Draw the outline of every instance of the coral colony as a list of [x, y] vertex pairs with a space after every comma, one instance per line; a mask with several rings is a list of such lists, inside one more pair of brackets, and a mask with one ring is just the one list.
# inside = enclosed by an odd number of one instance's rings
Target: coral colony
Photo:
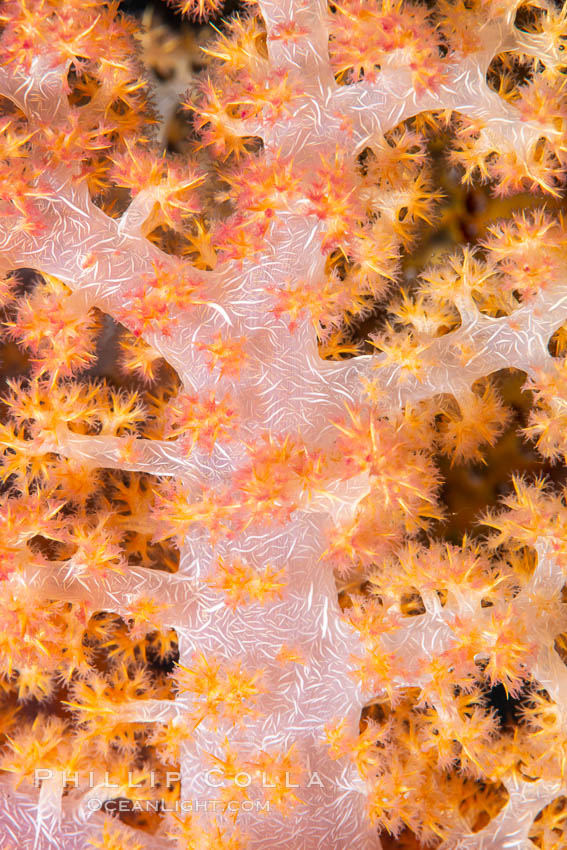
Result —
[[[158, 139], [159, 110], [138, 58], [138, 26], [111, 1], [5, 0], [0, 9], [2, 395], [0, 830], [1, 850], [233, 850], [255, 848], [342, 850], [401, 847], [558, 850], [567, 846], [567, 606], [567, 507], [559, 470], [567, 454], [567, 288], [567, 229], [559, 211], [567, 161], [564, 48], [567, 13], [550, 0], [439, 0], [434, 6], [394, 0], [260, 0], [221, 22], [207, 48], [208, 66], [184, 100], [191, 124], [186, 154], [164, 154]], [[442, 469], [481, 462], [511, 421], [493, 373], [518, 369], [531, 405], [522, 436], [555, 473], [551, 479], [515, 475], [503, 503], [480, 516], [483, 531], [451, 541], [443, 536]], [[444, 199], [431, 174], [438, 157], [460, 180], [506, 200], [475, 242], [432, 257], [413, 278], [402, 269], [423, 231], [442, 215]], [[176, 4], [196, 20], [217, 14], [216, 0]], [[491, 696], [498, 687], [515, 707], [515, 722], [504, 723]], [[364, 348], [354, 333], [372, 315], [376, 323]]]

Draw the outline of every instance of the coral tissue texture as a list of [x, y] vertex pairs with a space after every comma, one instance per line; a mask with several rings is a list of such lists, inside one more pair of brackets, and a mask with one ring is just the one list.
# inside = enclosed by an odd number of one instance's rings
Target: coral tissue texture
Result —
[[[133, 850], [137, 848], [343, 850], [401, 846], [524, 850], [566, 847], [567, 648], [565, 499], [560, 469], [567, 452], [566, 289], [567, 231], [560, 212], [567, 159], [564, 50], [567, 17], [551, 0], [444, 0], [424, 6], [408, 2], [264, 0], [221, 22], [205, 49], [207, 67], [184, 98], [190, 129], [182, 154], [162, 152], [158, 108], [139, 57], [140, 33], [114, 2], [7, 0], [0, 9], [0, 251], [3, 369], [1, 407], [0, 847], [4, 850]], [[443, 470], [480, 466], [506, 429], [518, 426], [551, 477], [511, 478], [504, 503], [488, 511], [471, 536], [444, 537]], [[447, 208], [440, 173], [505, 201], [474, 235], [411, 275], [407, 261]], [[519, 424], [490, 376], [505, 369], [521, 374], [528, 411]], [[205, 0], [176, 4], [179, 11], [200, 20], [219, 11]], [[495, 692], [504, 695], [509, 717], [496, 707]]]

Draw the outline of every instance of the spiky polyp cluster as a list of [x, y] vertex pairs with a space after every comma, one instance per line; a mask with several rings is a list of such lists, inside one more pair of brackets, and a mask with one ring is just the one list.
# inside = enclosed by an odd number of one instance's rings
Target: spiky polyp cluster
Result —
[[[565, 556], [564, 497], [518, 481], [504, 513], [486, 518], [496, 530], [493, 553], [427, 542], [425, 533], [440, 513], [435, 453], [444, 452], [455, 462], [480, 458], [510, 418], [488, 376], [504, 366], [526, 370], [537, 400], [528, 431], [546, 456], [564, 455], [564, 364], [548, 354], [548, 340], [565, 320], [565, 227], [548, 213], [536, 212], [491, 227], [484, 244], [456, 253], [423, 272], [413, 287], [400, 287], [399, 258], [440, 207], [428, 167], [428, 133], [454, 134], [451, 159], [466, 180], [481, 179], [502, 195], [521, 188], [558, 195], [566, 162], [562, 54], [566, 17], [550, 4], [444, 2], [429, 11], [410, 3], [265, 3], [229, 24], [209, 50], [212, 74], [189, 98], [199, 138], [198, 165], [162, 159], [147, 129], [154, 117], [132, 56], [131, 28], [111, 2], [32, 0], [2, 7], [0, 94], [5, 98], [0, 150], [4, 166], [0, 226], [1, 291], [7, 340], [20, 346], [29, 372], [4, 392], [2, 566], [5, 630], [16, 647], [0, 646], [5, 706], [1, 770], [22, 780], [16, 792], [4, 779], [0, 835], [24, 848], [131, 848], [143, 843], [91, 811], [104, 801], [175, 802], [177, 771], [154, 782], [152, 767], [180, 767], [182, 809], [162, 813], [151, 847], [361, 849], [378, 844], [377, 831], [410, 829], [425, 842], [464, 847], [529, 847], [528, 834], [558, 820], [550, 810], [532, 827], [536, 812], [565, 790], [565, 673], [559, 656], [566, 626], [561, 593]], [[371, 340], [378, 353], [339, 364], [318, 359], [316, 332], [331, 355], [356, 351], [347, 333], [381, 301], [386, 320]], [[139, 381], [126, 392], [96, 378], [111, 324], [104, 313], [123, 322], [120, 361]], [[490, 686], [518, 695], [530, 678], [522, 733], [502, 734], [485, 700]], [[333, 568], [373, 591], [350, 600], [350, 629], [339, 616]], [[176, 369], [183, 386], [159, 386], [160, 354]], [[35, 284], [12, 270], [36, 268]], [[22, 785], [41, 768], [41, 788]], [[182, 3], [199, 16], [213, 5]], [[13, 728], [24, 708], [38, 716]], [[103, 768], [92, 788], [88, 768]], [[360, 734], [360, 709], [371, 702]], [[214, 157], [215, 183], [205, 174]], [[211, 210], [209, 184], [220, 206]]]

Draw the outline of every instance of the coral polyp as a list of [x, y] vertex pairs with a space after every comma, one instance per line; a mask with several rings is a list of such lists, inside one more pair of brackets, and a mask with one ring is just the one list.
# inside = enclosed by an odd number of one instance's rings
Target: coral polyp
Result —
[[[0, 16], [3, 187], [0, 196], [0, 294], [7, 345], [17, 345], [26, 366], [3, 393], [2, 638], [0, 642], [2, 719], [0, 839], [19, 848], [292, 848], [302, 850], [380, 847], [380, 834], [412, 835], [426, 847], [458, 848], [552, 847], [536, 832], [565, 788], [564, 631], [565, 495], [549, 485], [517, 478], [505, 505], [484, 516], [488, 539], [440, 541], [442, 454], [454, 464], [481, 462], [512, 419], [490, 375], [511, 368], [525, 372], [534, 403], [525, 432], [546, 459], [565, 459], [564, 358], [549, 354], [549, 342], [567, 319], [564, 276], [567, 233], [562, 217], [542, 203], [562, 196], [565, 169], [564, 14], [551, 3], [440, 2], [430, 8], [403, 2], [264, 2], [227, 21], [207, 47], [208, 75], [193, 86], [184, 103], [194, 122], [191, 157], [164, 154], [155, 140], [158, 117], [137, 59], [134, 24], [112, 3], [7, 0]], [[486, 227], [482, 240], [439, 257], [411, 281], [402, 269], [423, 231], [442, 217], [443, 193], [435, 183], [433, 140], [447, 138], [449, 166], [463, 184], [487, 184], [497, 196], [543, 199]], [[497, 686], [525, 704], [514, 733], [501, 728], [488, 695]], [[102, 376], [102, 356], [121, 364], [123, 385]], [[215, 13], [218, 5], [182, 3], [182, 11], [198, 19]], [[354, 330], [379, 313], [365, 354]], [[134, 813], [154, 813], [136, 832], [127, 823]], [[345, 589], [341, 612], [336, 581]]]

